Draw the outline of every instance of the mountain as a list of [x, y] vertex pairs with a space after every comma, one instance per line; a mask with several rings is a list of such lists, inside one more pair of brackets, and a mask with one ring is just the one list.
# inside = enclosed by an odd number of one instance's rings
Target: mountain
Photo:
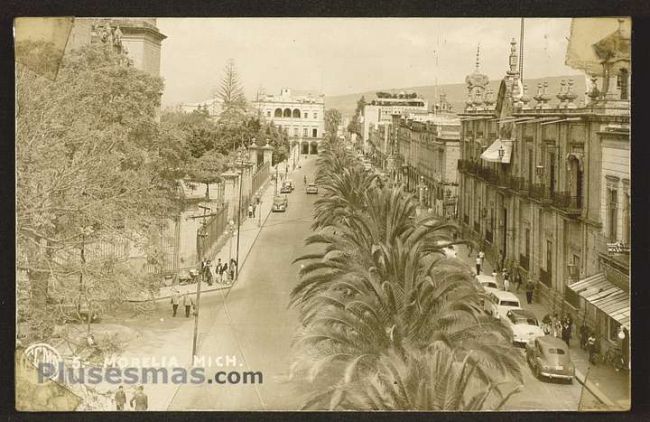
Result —
[[[375, 98], [375, 93], [379, 91], [399, 92], [402, 91], [414, 91], [429, 102], [430, 107], [434, 102], [434, 99], [436, 90], [436, 86], [420, 86], [418, 87], [400, 88], [389, 90], [378, 90], [335, 96], [325, 96], [325, 105], [327, 109], [331, 108], [339, 110], [343, 116], [349, 117], [353, 115], [356, 108], [356, 103], [361, 96], [365, 96], [366, 100]], [[559, 92], [561, 81], [571, 79], [574, 81], [573, 92], [578, 95], [577, 104], [584, 98], [585, 88], [585, 78], [581, 75], [573, 75], [569, 76], [563, 76], [534, 79], [527, 79], [523, 82], [528, 86], [528, 94], [531, 98], [536, 95], [538, 83], [549, 82], [547, 93], [552, 97], [551, 104], [558, 101], [555, 96]], [[446, 93], [447, 99], [452, 105], [452, 110], [456, 112], [460, 112], [464, 109], [467, 96], [467, 89], [464, 83], [455, 84], [439, 85], [437, 89], [437, 93]], [[495, 99], [501, 80], [494, 80], [489, 82], [489, 86], [494, 92]]]

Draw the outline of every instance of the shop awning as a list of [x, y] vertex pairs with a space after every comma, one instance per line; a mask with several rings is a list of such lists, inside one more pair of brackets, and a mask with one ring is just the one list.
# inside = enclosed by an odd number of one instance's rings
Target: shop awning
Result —
[[[510, 163], [510, 161], [512, 150], [512, 140], [507, 140], [497, 139], [481, 154], [480, 158], [486, 161], [491, 162]], [[499, 153], [499, 149], [503, 149], [503, 156], [500, 160]]]
[[604, 273], [599, 273], [567, 286], [586, 300], [615, 320], [628, 330], [630, 329], [630, 299], [628, 293], [617, 287], [607, 280]]

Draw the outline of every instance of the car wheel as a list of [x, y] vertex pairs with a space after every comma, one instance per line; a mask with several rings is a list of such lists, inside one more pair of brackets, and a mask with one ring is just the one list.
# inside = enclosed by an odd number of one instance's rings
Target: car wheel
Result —
[[568, 380], [568, 384], [573, 385], [574, 383], [574, 378], [571, 378]]

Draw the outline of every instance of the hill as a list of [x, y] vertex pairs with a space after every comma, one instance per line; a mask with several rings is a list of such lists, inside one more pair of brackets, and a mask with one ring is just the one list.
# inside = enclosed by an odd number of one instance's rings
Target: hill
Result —
[[[579, 104], [585, 91], [585, 78], [580, 75], [573, 75], [569, 76], [563, 76], [534, 79], [528, 79], [524, 81], [528, 88], [528, 94], [531, 98], [537, 94], [537, 84], [541, 82], [549, 82], [548, 93], [553, 99], [551, 103], [558, 101], [555, 97], [560, 89], [560, 84], [562, 80], [573, 79], [574, 83], [573, 92], [578, 95], [577, 103]], [[328, 96], [324, 99], [326, 108], [333, 108], [339, 110], [343, 116], [349, 117], [353, 115], [355, 110], [357, 101], [361, 96], [365, 96], [366, 100], [374, 98], [376, 92], [379, 90], [336, 96]], [[455, 84], [439, 85], [437, 89], [438, 93], [447, 93], [447, 99], [452, 105], [454, 112], [461, 112], [464, 108], [467, 95], [466, 85], [463, 83]], [[417, 87], [399, 88], [388, 90], [381, 90], [393, 92], [406, 91], [414, 91], [428, 101], [431, 106], [434, 102], [434, 99], [436, 90], [435, 86], [419, 86]], [[489, 82], [489, 87], [493, 89], [495, 98], [499, 88], [500, 80], [494, 80]]]

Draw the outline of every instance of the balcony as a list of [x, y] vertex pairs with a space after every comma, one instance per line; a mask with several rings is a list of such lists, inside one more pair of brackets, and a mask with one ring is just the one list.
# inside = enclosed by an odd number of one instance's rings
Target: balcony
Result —
[[520, 267], [521, 267], [527, 271], [529, 270], [529, 268], [530, 256], [526, 255], [521, 255], [520, 253], [519, 258], [519, 263]]
[[549, 273], [541, 268], [539, 269], [540, 277], [540, 281], [546, 285], [546, 286], [551, 287], [552, 283], [551, 274], [550, 270]]
[[582, 208], [582, 198], [579, 196], [573, 196], [568, 192], [551, 192], [551, 198], [553, 206], [561, 209], [565, 212], [569, 214], [576, 215], [580, 215]]
[[547, 189], [545, 184], [530, 184], [529, 187], [528, 193], [531, 198], [541, 201], [546, 201], [550, 202], [551, 200], [549, 192]]

